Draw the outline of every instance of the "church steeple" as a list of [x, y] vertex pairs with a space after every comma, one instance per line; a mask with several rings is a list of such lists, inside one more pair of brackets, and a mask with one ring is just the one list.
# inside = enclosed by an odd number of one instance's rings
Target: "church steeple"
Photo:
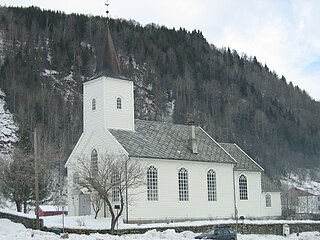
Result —
[[95, 74], [90, 80], [85, 82], [83, 87], [84, 91], [83, 97], [84, 111], [84, 132], [91, 131], [103, 128], [106, 129], [117, 129], [134, 130], [134, 102], [133, 81], [130, 79], [122, 76], [115, 48], [109, 26], [109, 18], [107, 18], [106, 28], [98, 33], [102, 33], [99, 37], [100, 43], [96, 44], [97, 65]]
[[[127, 79], [126, 78], [122, 76], [121, 70], [116, 52], [111, 33], [109, 27], [109, 11], [108, 8], [106, 12], [107, 14], [107, 22], [106, 33], [101, 36], [100, 44], [97, 44], [100, 46], [96, 46], [97, 52], [97, 57], [96, 70], [94, 76], [90, 79], [92, 79], [103, 76], [123, 79], [123, 78]], [[106, 3], [107, 9], [110, 3]]]
[[101, 49], [102, 50], [97, 53], [97, 64], [95, 73], [92, 79], [95, 78], [103, 76], [109, 77], [120, 78], [124, 78], [121, 73], [121, 69], [118, 60], [116, 52], [113, 41], [108, 24], [107, 25], [106, 35], [104, 38], [104, 44], [102, 44]]

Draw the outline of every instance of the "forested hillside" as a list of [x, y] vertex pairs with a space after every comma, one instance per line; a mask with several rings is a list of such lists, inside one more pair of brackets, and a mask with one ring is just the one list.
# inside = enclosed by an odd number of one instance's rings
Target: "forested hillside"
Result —
[[[163, 26], [149, 25], [144, 27], [132, 21], [110, 19], [109, 25], [118, 54], [123, 74], [133, 79], [135, 84], [135, 112], [136, 118], [187, 124], [188, 119], [192, 119], [206, 130], [219, 142], [235, 142], [245, 150], [271, 174], [279, 174], [299, 168], [310, 168], [319, 167], [320, 147], [320, 103], [314, 100], [304, 91], [293, 85], [289, 80], [263, 65], [254, 57], [238, 54], [236, 50], [220, 49], [207, 42], [200, 31], [189, 32], [184, 29], [169, 29]], [[82, 131], [82, 83], [90, 78], [95, 70], [97, 55], [101, 54], [106, 28], [106, 18], [72, 14], [68, 15], [59, 12], [43, 11], [37, 8], [12, 8], [0, 7], [0, 87], [5, 93], [8, 107], [14, 115], [19, 126], [20, 148], [31, 149], [33, 127], [41, 129], [43, 145], [54, 149], [61, 167], [66, 160]]]

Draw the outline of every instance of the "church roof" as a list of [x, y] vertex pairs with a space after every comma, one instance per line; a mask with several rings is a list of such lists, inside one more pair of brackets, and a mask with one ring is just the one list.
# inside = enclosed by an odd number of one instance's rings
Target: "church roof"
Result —
[[103, 38], [103, 42], [98, 45], [101, 45], [101, 51], [97, 51], [97, 62], [95, 74], [89, 79], [91, 80], [100, 77], [104, 76], [109, 77], [125, 80], [130, 80], [122, 75], [116, 51], [113, 41], [111, 33], [108, 24], [107, 26], [106, 33], [104, 37], [101, 37], [101, 41]]
[[188, 139], [189, 137], [190, 126], [141, 120], [135, 120], [135, 131], [131, 131], [118, 129], [109, 129], [110, 132], [125, 149], [131, 157], [151, 158], [162, 159], [182, 160], [199, 161], [236, 164], [235, 160], [221, 148], [201, 127], [195, 127], [195, 132], [197, 140], [198, 150], [197, 154], [192, 153], [189, 147]]
[[259, 165], [238, 146], [236, 144], [226, 143], [218, 143], [237, 161], [236, 170], [239, 171], [250, 171], [261, 172], [261, 187], [263, 192], [279, 192], [281, 191], [279, 187], [264, 173], [264, 169]]
[[250, 171], [263, 171], [263, 168], [260, 166], [251, 158], [239, 147], [235, 144], [227, 143], [219, 143], [233, 158], [237, 161], [236, 170], [241, 171], [241, 170]]
[[265, 173], [261, 173], [261, 187], [263, 192], [281, 192], [280, 186], [279, 188]]

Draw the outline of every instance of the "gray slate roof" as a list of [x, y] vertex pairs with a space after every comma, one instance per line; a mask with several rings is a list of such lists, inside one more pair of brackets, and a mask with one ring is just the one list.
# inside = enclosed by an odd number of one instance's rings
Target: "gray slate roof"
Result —
[[258, 164], [254, 162], [254, 160], [249, 157], [243, 150], [235, 144], [227, 143], [218, 143], [237, 161], [236, 170], [255, 171], [261, 172], [263, 170]]
[[255, 171], [261, 172], [261, 187], [263, 192], [281, 192], [280, 188], [265, 174], [263, 169], [248, 156], [240, 147], [235, 144], [225, 143], [218, 143], [237, 161], [236, 170]]
[[280, 186], [279, 188], [265, 173], [261, 173], [261, 177], [262, 191], [265, 192], [281, 192]]
[[236, 163], [232, 157], [228, 154], [212, 139], [200, 128], [196, 126], [195, 130], [198, 146], [198, 154], [192, 153], [189, 147], [188, 142], [190, 127], [185, 125], [181, 125], [175, 124], [141, 120], [135, 120], [135, 131], [122, 130], [118, 129], [108, 129], [121, 145], [124, 147], [131, 157], [140, 157], [162, 159], [187, 160], [194, 161], [214, 162], [221, 163], [229, 163], [234, 164]]

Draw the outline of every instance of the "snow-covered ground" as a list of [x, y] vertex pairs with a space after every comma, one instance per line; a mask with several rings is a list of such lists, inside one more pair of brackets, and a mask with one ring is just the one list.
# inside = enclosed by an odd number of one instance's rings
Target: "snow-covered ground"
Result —
[[[197, 226], [204, 225], [227, 224], [234, 223], [234, 220], [228, 220], [196, 221], [182, 222], [146, 224], [129, 224], [119, 223], [118, 229], [143, 228], [151, 229], [143, 234], [129, 234], [120, 236], [116, 236], [107, 234], [99, 234], [97, 233], [88, 235], [72, 234], [68, 235], [69, 239], [76, 240], [127, 240], [131, 239], [140, 240], [156, 240], [160, 239], [179, 240], [183, 240], [192, 239], [199, 234], [189, 231], [185, 231], [181, 233], [175, 232], [174, 228], [180, 226]], [[65, 216], [60, 215], [56, 216], [41, 217], [44, 221], [44, 225], [50, 228], [63, 228], [61, 227], [70, 228], [95, 229], [110, 229], [110, 219], [106, 218], [101, 218], [95, 219], [91, 216], [76, 217], [74, 216]], [[45, 232], [26, 228], [21, 224], [14, 223], [7, 219], [0, 219], [0, 240], [41, 240], [47, 240], [61, 239], [61, 236], [51, 232]], [[298, 235], [292, 233], [290, 236], [286, 237], [274, 235], [268, 235], [246, 234], [247, 235], [238, 234], [238, 240], [283, 240], [287, 239], [308, 240], [320, 240], [320, 232], [305, 232]], [[311, 223], [316, 221], [303, 220], [299, 221], [273, 220], [245, 220], [245, 223], [262, 224], [267, 224], [278, 223], [282, 224], [287, 223]], [[34, 218], [34, 214], [30, 214], [18, 213], [14, 211], [6, 209], [1, 209], [2, 212], [14, 214], [26, 217]], [[157, 231], [152, 228], [169, 227], [173, 229], [162, 231]]]
[[[140, 240], [156, 240], [160, 239], [177, 240], [182, 240], [193, 239], [198, 233], [187, 231], [181, 233], [177, 233], [173, 230], [161, 231], [151, 230], [143, 234], [131, 234], [119, 236], [114, 236], [107, 234], [98, 234], [98, 233], [87, 235], [73, 234], [69, 234], [69, 239], [74, 240], [127, 240], [131, 239]], [[50, 232], [45, 232], [31, 229], [27, 229], [21, 224], [14, 223], [7, 219], [0, 219], [0, 240], [40, 240], [50, 240], [61, 239], [61, 236]], [[292, 234], [287, 237], [272, 235], [258, 235], [254, 234], [250, 235], [244, 235], [238, 234], [238, 240], [279, 240], [292, 239], [315, 240], [319, 239], [320, 240], [320, 236], [319, 232], [306, 232], [304, 233], [300, 233], [300, 235]]]
[[[57, 216], [53, 216], [41, 217], [44, 221], [44, 225], [49, 228], [61, 228], [64, 226], [65, 228], [82, 229], [94, 229], [99, 230], [106, 229], [110, 229], [110, 219], [106, 218], [98, 218], [96, 219], [92, 216], [65, 216], [63, 219], [61, 214]], [[235, 224], [235, 220], [231, 219], [225, 219], [227, 220], [195, 221], [178, 222], [168, 223], [161, 223], [139, 224], [124, 224], [123, 221], [119, 221], [119, 224], [117, 225], [118, 229], [137, 229], [142, 228], [146, 229], [159, 228], [170, 228], [188, 226], [193, 226], [216, 225], [222, 225]], [[300, 223], [304, 224], [309, 223], [319, 223], [319, 221], [307, 220], [244, 220], [244, 224], [289, 224]], [[14, 211], [5, 211], [11, 213]]]

